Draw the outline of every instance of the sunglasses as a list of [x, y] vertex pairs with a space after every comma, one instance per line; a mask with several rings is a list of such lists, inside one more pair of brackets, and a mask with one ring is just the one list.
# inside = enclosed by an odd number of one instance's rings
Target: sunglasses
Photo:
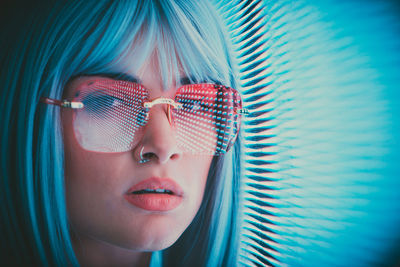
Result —
[[182, 152], [195, 154], [218, 155], [226, 153], [236, 140], [240, 127], [242, 114], [248, 114], [247, 109], [242, 109], [242, 101], [238, 92], [234, 89], [221, 85], [205, 83], [185, 85], [177, 89], [174, 99], [161, 97], [150, 101], [148, 97], [149, 93], [145, 87], [140, 84], [132, 82], [108, 80], [100, 80], [84, 86], [72, 99], [59, 100], [48, 98], [41, 98], [44, 103], [72, 109], [74, 112], [72, 121], [75, 138], [83, 149], [95, 152], [123, 152], [131, 150], [137, 145], [143, 136], [149, 117], [150, 109], [156, 105], [166, 104], [168, 120], [176, 135], [177, 145]]

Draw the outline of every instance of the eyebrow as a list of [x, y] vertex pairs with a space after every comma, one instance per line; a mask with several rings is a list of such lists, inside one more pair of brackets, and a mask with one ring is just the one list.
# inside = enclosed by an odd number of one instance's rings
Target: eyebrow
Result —
[[116, 80], [132, 82], [137, 83], [141, 83], [141, 80], [138, 78], [132, 75], [126, 73], [120, 72], [103, 72], [99, 73], [89, 73], [91, 74], [86, 73], [82, 73], [78, 75], [75, 76], [75, 78], [78, 77], [86, 77], [97, 76], [106, 78], [110, 78]]
[[204, 79], [197, 79], [193, 76], [185, 76], [180, 79], [180, 84], [184, 85], [191, 84], [206, 83], [210, 81], [213, 83], [217, 84], [221, 84], [222, 83], [218, 81], [209, 77], [208, 77]]

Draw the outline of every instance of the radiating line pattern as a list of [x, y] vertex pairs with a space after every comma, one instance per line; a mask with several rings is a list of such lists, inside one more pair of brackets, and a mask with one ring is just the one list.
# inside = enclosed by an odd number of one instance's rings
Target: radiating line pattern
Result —
[[245, 159], [245, 174], [243, 196], [243, 222], [239, 264], [245, 266], [373, 266], [391, 263], [400, 239], [400, 141], [399, 103], [400, 99], [400, 22], [395, 3], [380, 1], [221, 1], [215, 0], [218, 9], [226, 22], [236, 58], [244, 103], [251, 113], [244, 127]]

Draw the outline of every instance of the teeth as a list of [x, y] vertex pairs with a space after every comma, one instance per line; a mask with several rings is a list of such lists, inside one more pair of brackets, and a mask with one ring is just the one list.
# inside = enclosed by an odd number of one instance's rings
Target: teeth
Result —
[[149, 192], [154, 192], [156, 190], [149, 189], [145, 189], [142, 191]]
[[133, 192], [131, 193], [136, 194], [153, 193], [162, 193], [173, 194], [172, 191], [164, 189], [144, 189], [139, 191]]
[[156, 190], [152, 189], [145, 189], [142, 191], [149, 192], [155, 192], [160, 193], [164, 193], [168, 190], [162, 189], [154, 189]]

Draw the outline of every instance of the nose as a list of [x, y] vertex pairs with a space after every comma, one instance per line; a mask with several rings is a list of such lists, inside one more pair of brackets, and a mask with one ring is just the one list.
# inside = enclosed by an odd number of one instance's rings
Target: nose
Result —
[[164, 104], [155, 106], [150, 109], [148, 121], [144, 127], [142, 139], [139, 143], [135, 150], [135, 153], [139, 160], [154, 161], [160, 164], [164, 164], [171, 160], [176, 160], [181, 157], [181, 152], [177, 145], [175, 130], [173, 126], [173, 122], [170, 122], [170, 118], [168, 117], [167, 106], [169, 106]]

